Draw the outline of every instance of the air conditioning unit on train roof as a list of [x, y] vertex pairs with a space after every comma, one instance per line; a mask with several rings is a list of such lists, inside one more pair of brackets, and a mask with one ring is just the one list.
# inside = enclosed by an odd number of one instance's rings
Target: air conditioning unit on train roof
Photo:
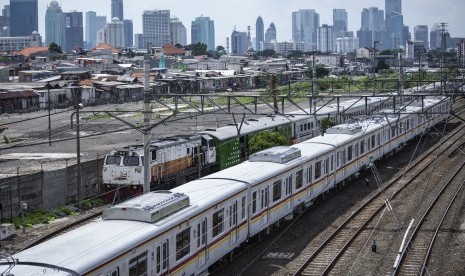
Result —
[[286, 146], [279, 146], [261, 151], [253, 154], [249, 156], [249, 162], [270, 162], [283, 164], [299, 157], [301, 157], [301, 150], [297, 148]]
[[359, 132], [362, 130], [362, 126], [360, 125], [337, 125], [327, 129], [326, 133], [329, 134], [354, 134]]
[[114, 206], [103, 211], [102, 218], [105, 220], [123, 220], [138, 221], [152, 223], [160, 220], [190, 205], [190, 201], [187, 195], [180, 193], [174, 193], [170, 191], [157, 191], [149, 193], [137, 197]]

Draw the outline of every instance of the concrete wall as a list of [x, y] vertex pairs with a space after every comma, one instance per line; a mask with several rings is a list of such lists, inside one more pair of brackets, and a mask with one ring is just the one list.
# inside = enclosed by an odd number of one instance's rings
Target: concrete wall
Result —
[[[42, 209], [51, 209], [71, 203], [75, 203], [78, 197], [77, 192], [77, 166], [73, 165], [62, 169], [47, 171], [43, 171], [27, 175], [23, 175], [0, 179], [0, 218], [4, 221], [8, 220], [13, 216], [18, 216], [20, 211], [19, 207], [21, 201], [25, 201], [28, 206], [28, 211], [36, 211]], [[101, 177], [101, 173], [103, 166], [103, 158], [81, 163], [81, 174], [82, 182], [81, 195], [82, 199], [91, 198], [99, 195], [102, 181]]]

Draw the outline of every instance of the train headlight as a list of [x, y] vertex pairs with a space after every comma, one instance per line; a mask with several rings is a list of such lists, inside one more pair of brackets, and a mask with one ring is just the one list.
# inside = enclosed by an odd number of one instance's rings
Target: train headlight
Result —
[[140, 168], [136, 168], [135, 171], [137, 173], [141, 173], [142, 169]]
[[138, 186], [134, 185], [132, 186], [134, 190], [138, 188], [136, 187]]

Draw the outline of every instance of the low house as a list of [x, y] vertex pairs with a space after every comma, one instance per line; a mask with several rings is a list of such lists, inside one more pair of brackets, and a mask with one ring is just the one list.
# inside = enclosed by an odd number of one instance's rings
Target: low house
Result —
[[13, 90], [9, 91], [0, 91], [0, 113], [20, 113], [33, 111], [39, 109], [39, 95], [32, 90]]

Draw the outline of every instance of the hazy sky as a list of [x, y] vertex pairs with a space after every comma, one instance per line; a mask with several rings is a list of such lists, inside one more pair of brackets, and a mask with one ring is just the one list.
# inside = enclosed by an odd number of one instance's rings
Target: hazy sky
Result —
[[[332, 25], [332, 9], [337, 8], [348, 10], [349, 30], [354, 31], [360, 29], [360, 15], [363, 8], [376, 7], [384, 10], [384, 0], [251, 0], [224, 0], [220, 1], [208, 0], [124, 0], [124, 19], [132, 19], [134, 23], [134, 33], [142, 33], [142, 14], [143, 10], [164, 9], [169, 9], [172, 17], [176, 16], [182, 21], [187, 30], [187, 38], [190, 43], [190, 31], [191, 21], [200, 15], [207, 16], [214, 20], [216, 45], [225, 45], [226, 37], [230, 37], [235, 25], [238, 31], [246, 31], [247, 25], [251, 26], [252, 37], [255, 37], [255, 22], [258, 15], [262, 16], [266, 30], [272, 21], [276, 24], [278, 41], [288, 40], [292, 38], [291, 13], [300, 9], [315, 9], [320, 15], [320, 24]], [[465, 37], [465, 0], [403, 0], [403, 6], [404, 24], [408, 25], [413, 37], [413, 26], [418, 25], [427, 25], [431, 27], [434, 23], [445, 22], [449, 24], [449, 31], [452, 37]], [[110, 20], [111, 10], [111, 0], [57, 0], [64, 11], [78, 10], [84, 13], [90, 10], [96, 11], [98, 15], [107, 15], [107, 19]], [[44, 19], [46, 7], [52, 0], [39, 0], [39, 31], [41, 35], [45, 35]], [[1, 6], [8, 4], [10, 0], [0, 0]]]

